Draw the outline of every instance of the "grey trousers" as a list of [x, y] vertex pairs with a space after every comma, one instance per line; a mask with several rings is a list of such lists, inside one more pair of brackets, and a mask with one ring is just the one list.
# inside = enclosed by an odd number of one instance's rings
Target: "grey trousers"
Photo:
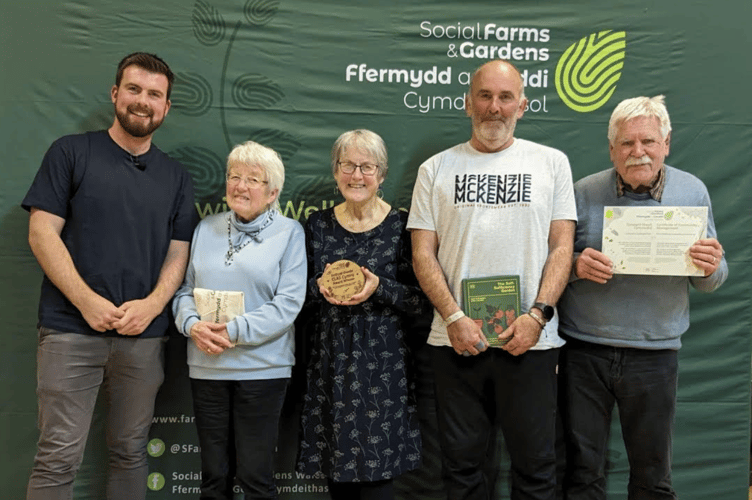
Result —
[[149, 430], [153, 416], [155, 396], [164, 379], [164, 345], [167, 338], [138, 339], [130, 337], [113, 338], [61, 332], [40, 327], [37, 364], [38, 425], [40, 433], [37, 452], [27, 490], [27, 500], [68, 500], [72, 498], [73, 482], [82, 460], [97, 397], [100, 387], [104, 387], [107, 399], [107, 443], [109, 451], [109, 470], [107, 488], [107, 500], [140, 500], [145, 498], [148, 472], [146, 448]]

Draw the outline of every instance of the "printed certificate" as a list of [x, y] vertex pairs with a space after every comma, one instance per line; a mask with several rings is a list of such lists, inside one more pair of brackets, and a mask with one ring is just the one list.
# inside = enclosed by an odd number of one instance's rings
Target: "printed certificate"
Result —
[[693, 264], [689, 255], [689, 248], [698, 240], [706, 237], [708, 211], [707, 207], [623, 207], [605, 206], [604, 212], [602, 251], [613, 261], [615, 274], [665, 275], [678, 276], [703, 276], [704, 272]]

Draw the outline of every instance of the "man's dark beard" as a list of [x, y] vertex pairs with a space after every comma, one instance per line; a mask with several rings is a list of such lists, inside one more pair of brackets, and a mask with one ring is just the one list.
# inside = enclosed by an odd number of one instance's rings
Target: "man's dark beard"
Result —
[[148, 136], [151, 134], [161, 125], [162, 121], [157, 121], [159, 122], [152, 121], [144, 125], [131, 121], [131, 117], [128, 115], [128, 111], [121, 113], [115, 108], [117, 119], [123, 129], [129, 134], [134, 137], [141, 138]]

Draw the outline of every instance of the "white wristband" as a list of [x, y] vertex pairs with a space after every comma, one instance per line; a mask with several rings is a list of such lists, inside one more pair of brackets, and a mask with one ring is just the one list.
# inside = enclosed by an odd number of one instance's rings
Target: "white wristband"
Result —
[[456, 312], [447, 317], [444, 322], [445, 326], [449, 326], [451, 324], [464, 317], [465, 317], [465, 313], [461, 310], [460, 310]]

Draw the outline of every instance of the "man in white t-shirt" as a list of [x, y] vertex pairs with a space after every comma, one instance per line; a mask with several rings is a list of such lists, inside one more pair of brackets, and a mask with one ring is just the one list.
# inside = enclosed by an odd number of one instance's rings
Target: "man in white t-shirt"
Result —
[[[567, 282], [571, 264], [576, 215], [571, 173], [567, 157], [560, 151], [514, 137], [516, 122], [523, 115], [527, 102], [520, 73], [511, 63], [498, 60], [486, 63], [475, 72], [465, 102], [467, 115], [472, 119], [472, 138], [432, 157], [421, 166], [415, 186], [408, 226], [412, 232], [414, 269], [422, 288], [436, 308], [429, 342], [435, 371], [436, 393], [445, 480], [449, 499], [489, 499], [494, 491], [483, 472], [494, 425], [500, 424], [511, 460], [512, 499], [553, 499], [555, 494], [555, 455], [554, 448], [558, 350], [563, 343], [557, 333], [558, 319], [554, 307]], [[488, 348], [488, 342], [477, 324], [462, 313], [461, 279], [502, 275], [519, 275], [522, 311], [498, 338], [509, 341], [500, 348]]]

